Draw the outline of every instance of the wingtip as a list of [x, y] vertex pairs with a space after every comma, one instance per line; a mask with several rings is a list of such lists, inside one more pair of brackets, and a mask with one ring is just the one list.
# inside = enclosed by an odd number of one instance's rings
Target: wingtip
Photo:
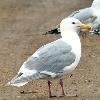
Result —
[[28, 82], [16, 83], [7, 82], [9, 83], [5, 84], [5, 86], [13, 86], [20, 87], [28, 83]]

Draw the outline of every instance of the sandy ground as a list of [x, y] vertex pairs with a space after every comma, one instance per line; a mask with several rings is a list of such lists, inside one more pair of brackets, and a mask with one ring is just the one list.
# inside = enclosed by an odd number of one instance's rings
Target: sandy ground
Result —
[[[80, 63], [75, 70], [71, 73], [73, 77], [70, 77], [70, 74], [65, 76], [64, 79], [64, 84], [66, 96], [64, 97], [59, 97], [61, 94], [61, 89], [59, 85], [59, 80], [54, 80], [52, 84], [52, 93], [53, 95], [57, 95], [57, 97], [50, 99], [48, 97], [48, 89], [47, 85], [46, 80], [33, 81], [24, 86], [19, 88], [15, 87], [5, 86], [6, 83], [15, 76], [20, 67], [25, 60], [38, 48], [43, 45], [59, 38], [60, 38], [60, 36], [50, 35], [44, 36], [42, 35], [43, 33], [57, 25], [63, 18], [71, 13], [71, 12], [81, 8], [87, 7], [87, 6], [91, 5], [92, 0], [1, 0], [0, 3], [0, 77], [0, 100], [100, 100], [100, 47], [100, 40], [97, 39], [97, 36], [89, 36], [85, 39], [81, 39], [82, 43], [82, 57]], [[19, 93], [22, 91], [26, 91], [25, 92], [24, 94]]]

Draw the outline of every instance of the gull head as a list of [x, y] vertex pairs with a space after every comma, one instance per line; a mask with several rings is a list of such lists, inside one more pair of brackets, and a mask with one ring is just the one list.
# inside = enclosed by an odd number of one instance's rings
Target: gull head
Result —
[[61, 34], [65, 33], [63, 34], [71, 33], [76, 32], [74, 33], [79, 33], [80, 29], [90, 30], [93, 28], [89, 25], [86, 25], [81, 23], [78, 19], [72, 17], [68, 17], [68, 18], [63, 19], [60, 24], [60, 28]]

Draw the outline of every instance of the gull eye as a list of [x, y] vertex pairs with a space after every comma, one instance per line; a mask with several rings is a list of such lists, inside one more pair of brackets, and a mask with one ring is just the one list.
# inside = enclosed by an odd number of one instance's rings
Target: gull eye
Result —
[[72, 22], [72, 24], [75, 24], [75, 22]]

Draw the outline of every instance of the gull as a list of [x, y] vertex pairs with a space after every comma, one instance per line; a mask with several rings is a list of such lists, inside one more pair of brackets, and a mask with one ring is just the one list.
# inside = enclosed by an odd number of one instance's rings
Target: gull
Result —
[[47, 44], [41, 47], [31, 56], [25, 61], [19, 70], [19, 71], [15, 77], [9, 82], [6, 84], [9, 85], [15, 86], [19, 87], [24, 85], [30, 81], [35, 80], [44, 79], [48, 81], [49, 93], [49, 97], [52, 97], [51, 90], [51, 80], [54, 79], [58, 78], [60, 79], [60, 83], [62, 90], [62, 96], [66, 95], [65, 94], [64, 90], [63, 85], [62, 77], [66, 74], [70, 73], [71, 72], [75, 69], [78, 64], [80, 60], [81, 54], [81, 44], [80, 39], [77, 33], [80, 29], [85, 29], [90, 30], [91, 28], [91, 26], [83, 24], [77, 19], [70, 17], [62, 20], [60, 24], [60, 28], [62, 37], [61, 38], [57, 40]]
[[[95, 33], [93, 34], [97, 33], [95, 34], [100, 34], [100, 0], [94, 0], [91, 6], [91, 7], [86, 8], [82, 9], [79, 10], [74, 12], [67, 17], [72, 17], [76, 18], [82, 22], [83, 23], [91, 25], [93, 28], [92, 32], [91, 30], [90, 33]], [[60, 29], [58, 24], [56, 27], [56, 28], [53, 29], [45, 33], [45, 36], [47, 34], [51, 34], [55, 33], [56, 34], [60, 34]], [[80, 33], [85, 33], [86, 31], [85, 30], [81, 30]]]

